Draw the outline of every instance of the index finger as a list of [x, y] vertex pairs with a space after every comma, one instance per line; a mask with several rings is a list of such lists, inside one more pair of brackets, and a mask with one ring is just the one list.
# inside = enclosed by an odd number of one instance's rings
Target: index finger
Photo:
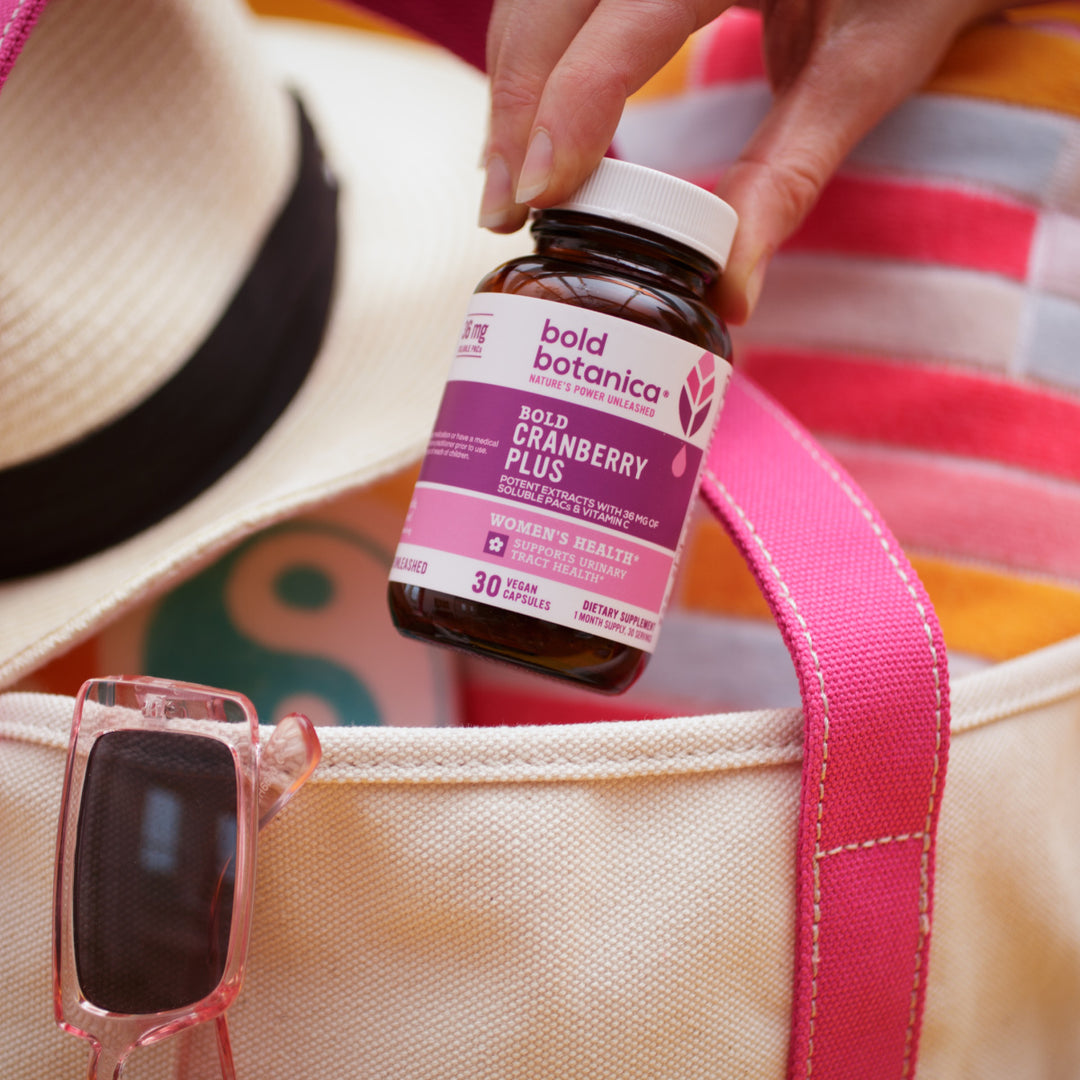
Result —
[[515, 203], [514, 192], [538, 105], [550, 74], [599, 0], [567, 0], [561, 3], [539, 4], [534, 0], [501, 0], [493, 9], [488, 33], [487, 58], [490, 83], [490, 111], [488, 137], [483, 155], [486, 177], [480, 212], [480, 225], [499, 231], [513, 231], [524, 222], [528, 208]]
[[516, 180], [516, 201], [540, 208], [563, 201], [588, 177], [610, 145], [626, 99], [671, 59], [691, 34], [731, 5], [734, 0], [601, 0], [548, 75], [529, 136], [529, 147]]

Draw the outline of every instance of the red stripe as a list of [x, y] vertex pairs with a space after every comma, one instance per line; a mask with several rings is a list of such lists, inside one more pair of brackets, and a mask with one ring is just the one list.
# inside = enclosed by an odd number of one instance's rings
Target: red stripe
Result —
[[495, 682], [467, 681], [463, 688], [463, 724], [467, 726], [484, 727], [592, 723], [603, 721], [617, 721], [662, 718], [673, 714], [672, 705], [647, 705], [639, 701], [626, 701], [582, 693], [578, 697], [567, 694], [546, 694], [538, 687], [539, 680], [526, 679], [519, 690]]
[[738, 367], [773, 395], [802, 422], [815, 431], [1005, 463], [1072, 479], [1080, 479], [1080, 400], [1021, 383], [994, 379], [978, 374], [900, 363], [891, 360], [748, 348], [738, 356]]
[[[784, 251], [838, 254], [909, 261], [995, 273], [1020, 282], [1027, 279], [1030, 250], [1038, 216], [1032, 208], [953, 188], [905, 183], [844, 173], [833, 178], [798, 231], [784, 244]], [[685, 177], [708, 190], [714, 190], [724, 169]]]
[[1038, 217], [1032, 208], [960, 190], [919, 184], [907, 184], [862, 176], [845, 175], [833, 179], [802, 226], [787, 243], [786, 250], [839, 253], [903, 259], [998, 273], [1020, 281], [1026, 278], [1032, 238]]
[[700, 53], [695, 57], [694, 85], [707, 86], [764, 78], [765, 73], [761, 50], [761, 19], [757, 13], [733, 8], [724, 13], [717, 22], [702, 32]]

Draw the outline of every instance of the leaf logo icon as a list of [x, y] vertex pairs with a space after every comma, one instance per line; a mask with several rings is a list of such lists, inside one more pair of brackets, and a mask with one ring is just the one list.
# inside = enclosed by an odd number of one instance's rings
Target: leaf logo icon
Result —
[[680, 393], [679, 408], [680, 423], [687, 437], [693, 436], [702, 426], [706, 420], [715, 390], [715, 359], [712, 353], [706, 351], [691, 370]]

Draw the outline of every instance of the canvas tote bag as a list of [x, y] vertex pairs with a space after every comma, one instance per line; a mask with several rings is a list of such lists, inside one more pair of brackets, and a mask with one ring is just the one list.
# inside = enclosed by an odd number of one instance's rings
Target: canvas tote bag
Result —
[[[1074, 1077], [1080, 1075], [1080, 869], [1080, 639], [950, 682], [941, 633], [921, 585], [876, 512], [823, 449], [747, 379], [734, 377], [702, 488], [754, 571], [784, 636], [800, 681], [803, 709], [539, 728], [456, 729], [323, 729], [324, 759], [313, 779], [261, 839], [252, 949], [244, 991], [229, 1016], [238, 1076], [253, 1078], [693, 1078]], [[83, 1075], [87, 1048], [53, 1026], [50, 975], [50, 899], [56, 823], [72, 700], [15, 692], [0, 696], [0, 971], [6, 1009], [0, 1072], [10, 1077]], [[174, 1077], [187, 1048], [179, 1038], [134, 1052], [125, 1077]]]

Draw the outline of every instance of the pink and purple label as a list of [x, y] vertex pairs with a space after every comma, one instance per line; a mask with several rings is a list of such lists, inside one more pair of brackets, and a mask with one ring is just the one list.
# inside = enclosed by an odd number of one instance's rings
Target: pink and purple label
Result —
[[652, 651], [668, 596], [689, 509], [730, 371], [726, 360], [685, 341], [626, 320], [557, 302], [504, 294], [476, 293], [459, 338], [457, 352], [390, 575], [392, 581], [424, 587], [534, 616]]

